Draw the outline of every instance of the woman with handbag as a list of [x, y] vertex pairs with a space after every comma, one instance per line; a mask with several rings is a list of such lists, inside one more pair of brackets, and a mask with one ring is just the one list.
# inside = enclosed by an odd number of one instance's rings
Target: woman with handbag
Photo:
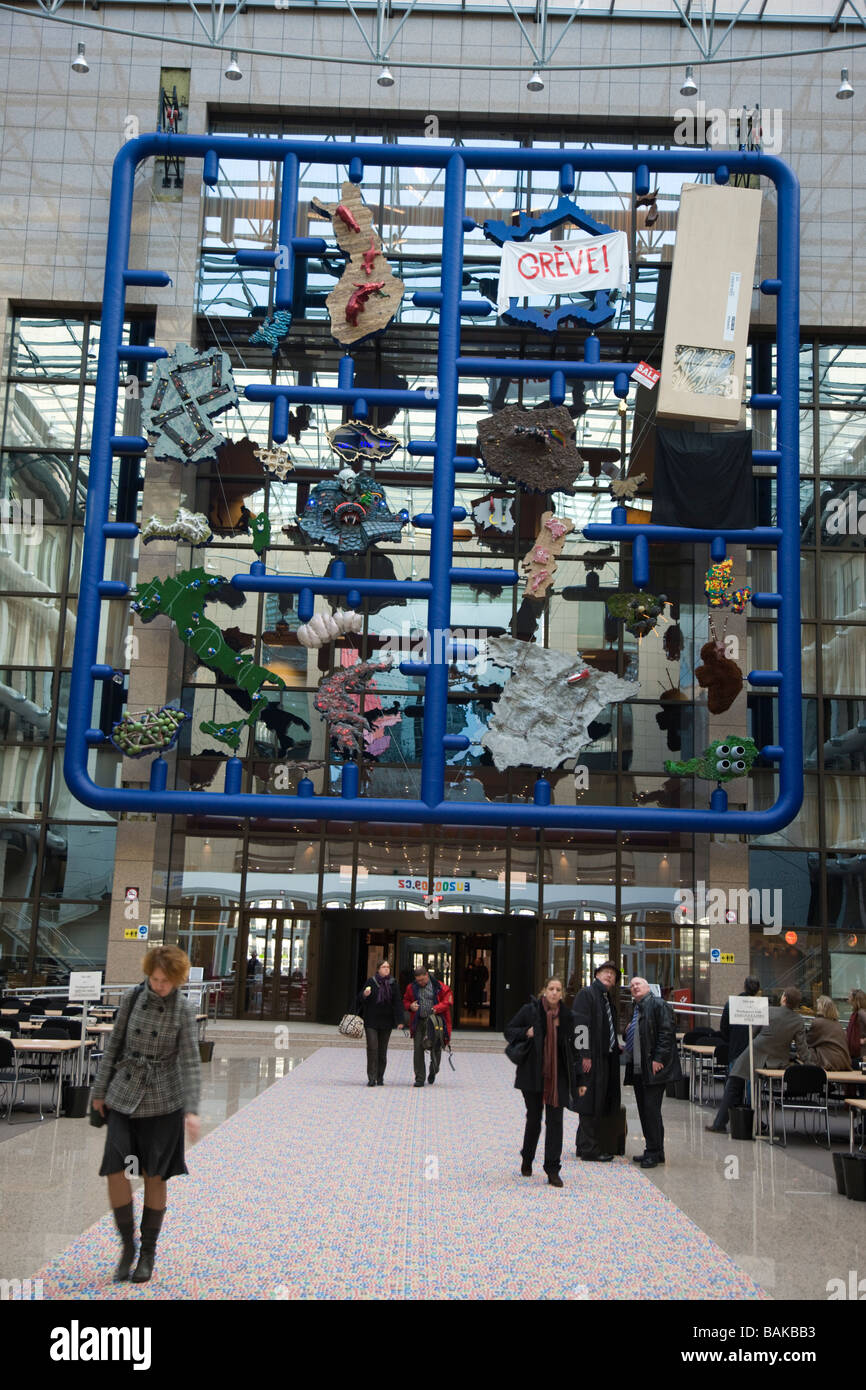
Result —
[[404, 1025], [404, 1012], [397, 981], [392, 977], [389, 962], [385, 959], [379, 963], [375, 975], [367, 980], [359, 996], [358, 1005], [363, 1020], [367, 1047], [367, 1087], [382, 1085], [387, 1062], [387, 1053], [392, 1029]]
[[532, 1177], [532, 1165], [541, 1131], [542, 1111], [545, 1119], [544, 1169], [550, 1186], [560, 1188], [564, 1185], [559, 1175], [563, 1140], [563, 1108], [573, 1109], [576, 1096], [581, 1093], [575, 1068], [573, 1012], [564, 1005], [562, 982], [556, 977], [550, 977], [540, 995], [523, 1006], [507, 1026], [504, 1034], [509, 1044], [505, 1052], [517, 1066], [515, 1087], [522, 1091], [526, 1108], [526, 1122], [523, 1142], [521, 1176]]
[[129, 1180], [130, 1164], [134, 1160], [132, 1175], [145, 1178], [139, 1261], [131, 1275], [133, 1282], [145, 1282], [151, 1278], [157, 1241], [166, 1208], [166, 1183], [170, 1177], [188, 1173], [184, 1160], [184, 1127], [191, 1143], [199, 1137], [200, 1062], [195, 1008], [179, 993], [190, 972], [190, 959], [176, 946], [157, 946], [148, 951], [141, 964], [147, 980], [123, 997], [93, 1089], [93, 1112], [107, 1118], [107, 1137], [100, 1174], [108, 1178], [109, 1201], [122, 1242], [122, 1255], [113, 1275], [116, 1283], [129, 1278], [135, 1256], [132, 1192]]

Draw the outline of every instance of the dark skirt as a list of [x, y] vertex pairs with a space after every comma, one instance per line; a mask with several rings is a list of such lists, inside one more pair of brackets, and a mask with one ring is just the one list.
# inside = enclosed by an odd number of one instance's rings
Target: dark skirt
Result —
[[150, 1117], [129, 1116], [113, 1109], [108, 1110], [107, 1133], [103, 1160], [99, 1171], [101, 1176], [123, 1173], [130, 1177], [158, 1177], [164, 1179], [189, 1173], [184, 1161], [184, 1109]]

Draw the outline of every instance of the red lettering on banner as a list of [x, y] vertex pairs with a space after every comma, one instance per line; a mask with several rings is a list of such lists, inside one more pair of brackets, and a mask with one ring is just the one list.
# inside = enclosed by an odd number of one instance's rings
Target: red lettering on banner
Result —
[[591, 247], [586, 250], [587, 273], [592, 274], [598, 274], [600, 273], [593, 262], [593, 258], [597, 253], [597, 248]]
[[[525, 278], [529, 279], [533, 279], [539, 274], [537, 260], [535, 253], [530, 251], [525, 253], [517, 261], [518, 273]], [[525, 270], [523, 264], [527, 259], [534, 263], [534, 271]]]
[[576, 267], [570, 251], [566, 248], [566, 255], [572, 268], [572, 272], [576, 275], [580, 274], [581, 270], [581, 263], [583, 252], [583, 248], [577, 248], [577, 264]]
[[538, 252], [538, 258], [543, 275], [553, 275], [553, 256], [548, 252]]
[[556, 275], [561, 278], [565, 277], [567, 273], [565, 269], [562, 249], [557, 246], [554, 251], [554, 257], [556, 269]]
[[609, 272], [609, 265], [606, 245], [602, 242], [600, 250], [601, 249], [604, 264], [605, 272]]

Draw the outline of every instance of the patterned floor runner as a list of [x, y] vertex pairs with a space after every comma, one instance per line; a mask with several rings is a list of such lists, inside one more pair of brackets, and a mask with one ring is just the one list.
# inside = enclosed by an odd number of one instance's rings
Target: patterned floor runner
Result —
[[737, 1265], [625, 1158], [606, 1165], [575, 1162], [574, 1117], [566, 1113], [562, 1190], [550, 1188], [539, 1165], [531, 1180], [518, 1175], [524, 1111], [509, 1062], [494, 1053], [460, 1053], [453, 1072], [446, 1064], [435, 1086], [413, 1089], [410, 1052], [392, 1052], [384, 1088], [366, 1088], [363, 1053], [355, 1049], [322, 1048], [199, 1143], [188, 1155], [189, 1176], [169, 1182], [169, 1204], [152, 1282], [143, 1286], [110, 1283], [119, 1248], [111, 1217], [104, 1218], [40, 1271], [46, 1299], [629, 1299], [639, 1290], [642, 1299], [748, 1299], [766, 1296]]

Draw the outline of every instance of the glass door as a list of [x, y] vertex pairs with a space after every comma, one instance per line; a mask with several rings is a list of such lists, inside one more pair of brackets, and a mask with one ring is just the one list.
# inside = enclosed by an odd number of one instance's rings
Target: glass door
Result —
[[466, 933], [459, 936], [459, 947], [463, 978], [459, 981], [455, 1001], [456, 1024], [461, 1027], [474, 1028], [489, 1028], [491, 1024], [491, 1000], [493, 996], [493, 980], [494, 966], [493, 937], [489, 934]]
[[244, 1011], [246, 1017], [283, 1019], [308, 1018], [310, 921], [280, 911], [249, 916]]

